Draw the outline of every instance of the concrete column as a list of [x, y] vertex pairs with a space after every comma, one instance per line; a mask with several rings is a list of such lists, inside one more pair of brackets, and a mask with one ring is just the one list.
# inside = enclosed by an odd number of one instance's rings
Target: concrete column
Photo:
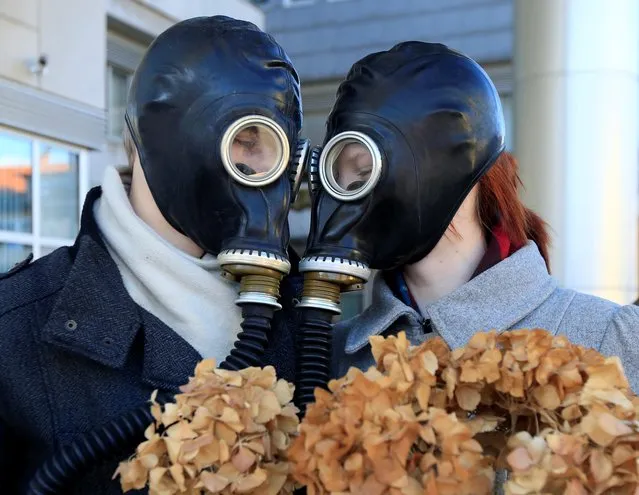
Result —
[[549, 222], [553, 231], [552, 265], [554, 274], [564, 286], [624, 303], [634, 302], [638, 293], [639, 153], [639, 1], [633, 0], [515, 0], [515, 152], [520, 161], [526, 203]]

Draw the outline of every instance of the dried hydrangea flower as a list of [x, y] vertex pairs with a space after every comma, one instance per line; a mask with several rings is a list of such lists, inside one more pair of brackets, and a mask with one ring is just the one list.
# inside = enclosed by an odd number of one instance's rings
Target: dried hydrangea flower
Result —
[[300, 434], [288, 451], [294, 478], [307, 487], [309, 495], [329, 493], [351, 493], [413, 495], [424, 493], [459, 494], [486, 494], [491, 493], [494, 475], [492, 461], [483, 454], [480, 444], [473, 439], [474, 430], [454, 414], [431, 405], [440, 401], [437, 391], [444, 391], [445, 384], [439, 375], [450, 360], [450, 352], [443, 341], [434, 339], [418, 347], [410, 347], [403, 333], [396, 337], [371, 339], [377, 366], [363, 372], [351, 367], [346, 376], [329, 384], [329, 391], [316, 390], [316, 402], [309, 407], [300, 428]]
[[503, 332], [479, 332], [464, 347], [451, 351], [439, 337], [413, 348], [403, 333], [389, 337], [371, 337], [371, 347], [377, 365], [365, 372], [350, 369], [346, 376], [329, 384], [329, 391], [319, 391], [289, 452], [295, 479], [309, 488], [309, 493], [436, 494], [490, 493], [496, 467], [506, 467], [512, 474], [504, 489], [510, 494], [557, 493], [570, 495], [615, 493], [639, 495], [639, 399], [632, 394], [618, 357], [607, 358], [541, 329]]
[[151, 410], [155, 421], [145, 432], [146, 441], [139, 445], [133, 458], [120, 464], [114, 477], [119, 475], [123, 492], [148, 486], [150, 495], [197, 494], [236, 494], [271, 495], [292, 493], [296, 486], [290, 475], [287, 451], [298, 430], [298, 409], [292, 405], [293, 386], [283, 380], [277, 380], [274, 368], [250, 368], [239, 371], [217, 369], [214, 360], [204, 360], [198, 364], [194, 376], [175, 398], [175, 402], [160, 406], [153, 395]]

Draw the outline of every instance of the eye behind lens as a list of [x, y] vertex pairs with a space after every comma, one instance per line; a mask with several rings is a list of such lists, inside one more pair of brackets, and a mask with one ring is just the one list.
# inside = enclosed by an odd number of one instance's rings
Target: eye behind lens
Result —
[[361, 132], [353, 131], [346, 131], [335, 136], [328, 142], [321, 155], [319, 167], [320, 179], [327, 192], [340, 201], [355, 201], [369, 194], [375, 187], [381, 175], [382, 165], [381, 153], [374, 140]]
[[247, 186], [260, 187], [270, 184], [279, 178], [286, 170], [290, 155], [289, 143], [285, 131], [274, 121], [261, 115], [248, 115], [235, 121], [226, 129], [221, 142], [221, 153], [223, 164], [228, 173], [238, 182]]
[[247, 165], [243, 163], [237, 163], [235, 165], [238, 170], [239, 171], [243, 174], [247, 176], [253, 175], [257, 172]]

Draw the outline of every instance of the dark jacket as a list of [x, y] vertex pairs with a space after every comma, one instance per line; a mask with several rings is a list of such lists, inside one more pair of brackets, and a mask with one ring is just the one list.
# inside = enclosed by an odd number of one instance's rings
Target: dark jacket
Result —
[[[93, 205], [102, 192], [98, 187], [88, 194], [82, 215], [81, 230], [73, 246], [62, 248], [32, 263], [26, 262], [0, 277], [0, 494], [24, 494], [26, 484], [40, 464], [60, 446], [70, 443], [78, 434], [95, 428], [131, 409], [145, 404], [154, 389], [174, 391], [188, 380], [201, 357], [190, 345], [159, 320], [136, 304], [128, 295], [117, 268], [103, 244], [93, 214]], [[283, 280], [281, 302], [283, 309], [276, 314], [269, 346], [264, 362], [275, 366], [279, 377], [293, 381], [295, 365], [294, 340], [297, 316], [292, 303], [301, 290], [301, 279], [297, 272]], [[96, 495], [121, 493], [118, 481], [110, 481], [118, 462], [113, 461], [102, 465], [90, 472], [73, 488], [65, 492]]]

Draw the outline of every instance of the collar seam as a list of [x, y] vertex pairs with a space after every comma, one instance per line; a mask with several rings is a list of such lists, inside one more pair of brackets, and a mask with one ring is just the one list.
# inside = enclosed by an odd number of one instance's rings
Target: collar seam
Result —
[[411, 316], [411, 311], [400, 309], [394, 314], [392, 312], [373, 332], [366, 332], [363, 338], [357, 338], [354, 344], [347, 344], [344, 351], [348, 354], [353, 354], [364, 348], [365, 346], [369, 344], [369, 338], [373, 336], [378, 336], [385, 332], [402, 316]]
[[3, 318], [13, 311], [16, 311], [30, 305], [38, 303], [47, 298], [54, 296], [58, 293], [63, 290], [65, 284], [59, 284], [56, 288], [47, 293], [43, 295], [39, 295], [35, 298], [20, 302], [16, 305], [3, 309], [2, 313], [0, 313], [0, 318]]
[[561, 327], [564, 320], [573, 301], [577, 294], [578, 293], [574, 292], [571, 295], [570, 299], [566, 305], [564, 309], [564, 311], [553, 333], [553, 335], [556, 335]]

